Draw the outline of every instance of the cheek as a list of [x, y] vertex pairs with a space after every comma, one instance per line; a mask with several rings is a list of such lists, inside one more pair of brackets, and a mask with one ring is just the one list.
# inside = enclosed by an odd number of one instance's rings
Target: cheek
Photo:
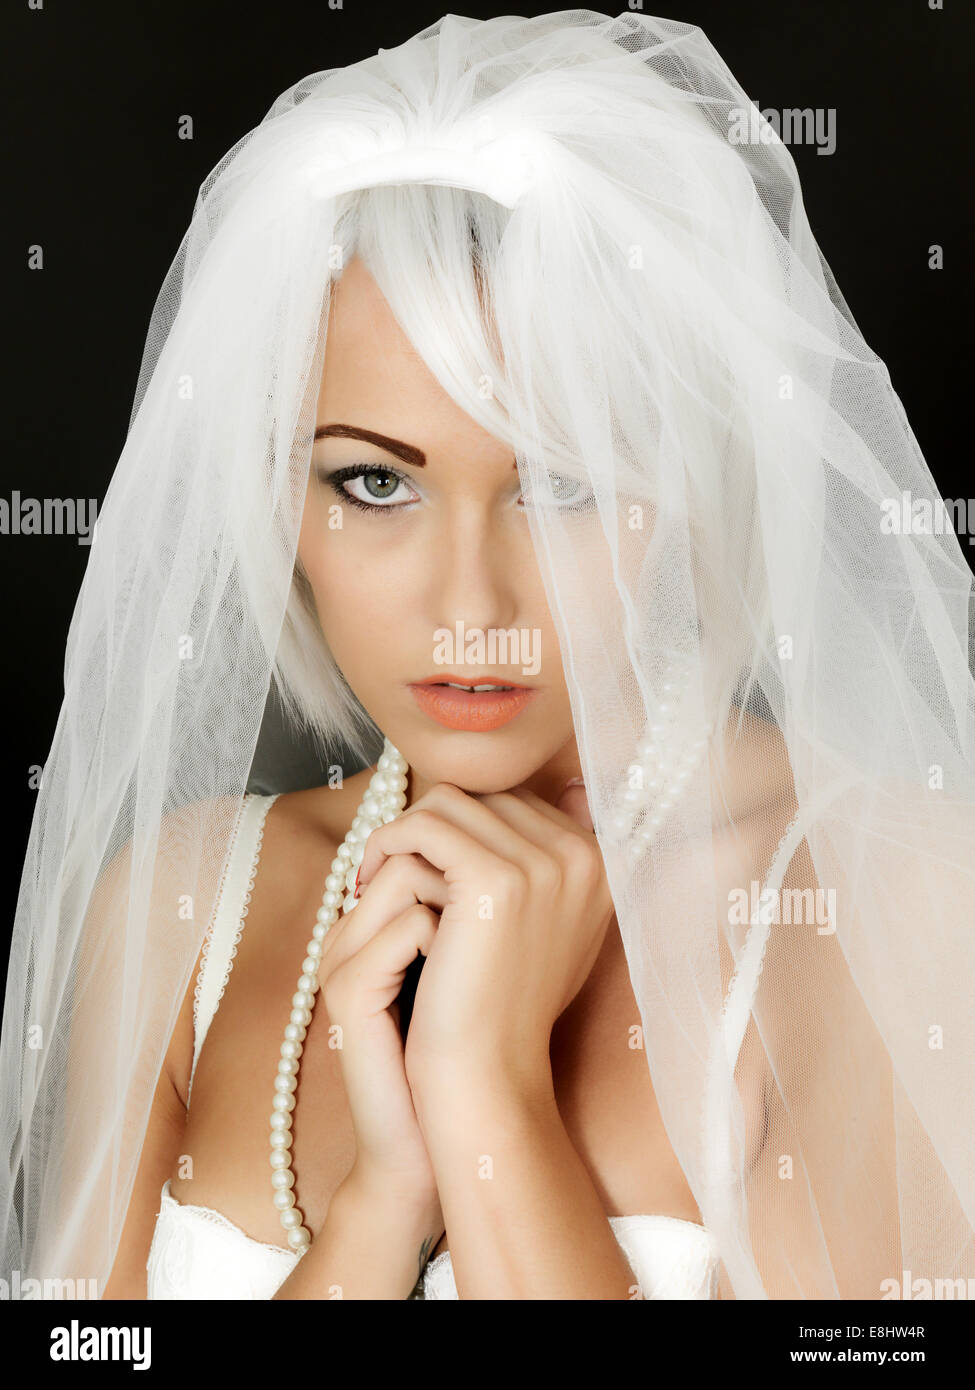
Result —
[[526, 533], [513, 553], [506, 571], [517, 587], [518, 617], [513, 625], [530, 628], [533, 642], [538, 641], [541, 664], [536, 678], [554, 694], [561, 691], [567, 696], [562, 658], [556, 626], [549, 607], [544, 582], [532, 541], [525, 527]]
[[315, 516], [305, 516], [297, 550], [311, 586], [321, 626], [336, 661], [353, 686], [369, 680], [370, 672], [381, 668], [378, 656], [394, 647], [397, 633], [403, 634], [417, 577], [410, 572], [413, 562], [408, 550], [385, 543], [379, 527], [385, 523], [374, 523], [371, 533], [357, 526], [358, 518], [345, 516], [341, 530], [322, 529]]

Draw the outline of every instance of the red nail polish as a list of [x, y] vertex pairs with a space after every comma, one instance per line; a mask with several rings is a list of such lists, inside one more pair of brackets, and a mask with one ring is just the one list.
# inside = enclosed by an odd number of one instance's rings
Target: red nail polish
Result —
[[361, 863], [357, 872], [353, 894], [354, 898], [358, 900], [359, 894], [359, 877], [361, 873]]

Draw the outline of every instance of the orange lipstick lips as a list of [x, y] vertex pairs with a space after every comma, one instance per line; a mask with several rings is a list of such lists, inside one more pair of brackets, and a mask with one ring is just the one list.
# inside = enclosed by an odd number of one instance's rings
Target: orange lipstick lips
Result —
[[505, 682], [487, 677], [469, 681], [469, 687], [490, 685], [503, 688], [484, 689], [458, 688], [462, 683], [447, 676], [410, 684], [409, 688], [422, 711], [445, 727], [459, 731], [488, 732], [507, 724], [519, 714], [538, 692], [533, 688], [510, 686]]

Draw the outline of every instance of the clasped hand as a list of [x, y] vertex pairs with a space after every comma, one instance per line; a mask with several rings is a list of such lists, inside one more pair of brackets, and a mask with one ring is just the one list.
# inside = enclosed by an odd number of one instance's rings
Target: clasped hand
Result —
[[[342, 1068], [356, 1132], [359, 1164], [410, 1184], [434, 1185], [413, 1103], [420, 1093], [444, 1088], [445, 1078], [496, 1079], [527, 1087], [547, 1069], [551, 1027], [577, 994], [594, 965], [614, 910], [598, 845], [582, 811], [577, 819], [525, 789], [474, 797], [449, 784], [436, 785], [396, 820], [372, 832], [359, 870], [359, 903], [328, 935], [319, 973], [329, 1019], [342, 1029]], [[426, 958], [416, 993], [405, 1049], [400, 1036], [397, 1000], [406, 970], [420, 951]], [[572, 794], [561, 804], [572, 810]]]

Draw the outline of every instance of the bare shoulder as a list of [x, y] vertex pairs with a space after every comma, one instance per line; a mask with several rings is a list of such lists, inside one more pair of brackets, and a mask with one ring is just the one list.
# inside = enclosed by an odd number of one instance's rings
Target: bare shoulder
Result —
[[786, 742], [778, 725], [742, 710], [729, 721], [724, 747], [726, 770], [714, 787], [718, 819], [744, 823], [773, 806], [796, 800], [793, 774]]

